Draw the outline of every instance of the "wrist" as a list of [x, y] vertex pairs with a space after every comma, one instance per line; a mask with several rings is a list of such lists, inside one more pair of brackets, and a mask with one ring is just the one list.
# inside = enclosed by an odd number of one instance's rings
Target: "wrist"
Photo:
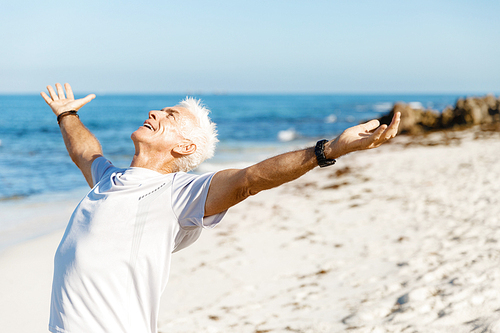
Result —
[[328, 157], [325, 153], [325, 150], [327, 147], [328, 140], [321, 140], [316, 143], [314, 150], [314, 152], [316, 157], [317, 165], [321, 167], [326, 167], [335, 164], [336, 160]]
[[63, 118], [64, 118], [68, 116], [76, 116], [78, 119], [79, 117], [76, 110], [68, 110], [70, 111], [65, 111], [60, 113], [57, 117], [57, 123], [60, 125]]
[[339, 147], [338, 138], [334, 139], [336, 140], [330, 141], [325, 145], [325, 154], [326, 158], [331, 159], [337, 159], [342, 156], [346, 154], [342, 151], [341, 147]]

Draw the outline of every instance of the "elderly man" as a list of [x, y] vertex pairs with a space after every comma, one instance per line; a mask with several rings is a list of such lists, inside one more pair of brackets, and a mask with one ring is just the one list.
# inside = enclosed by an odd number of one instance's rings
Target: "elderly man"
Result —
[[190, 97], [175, 106], [149, 112], [149, 118], [131, 136], [136, 149], [130, 168], [117, 168], [103, 157], [100, 143], [79, 120], [77, 111], [94, 98], [94, 94], [75, 100], [70, 84], [55, 84], [56, 90], [48, 86], [49, 95], [40, 93], [56, 116], [70, 157], [79, 168], [92, 189], [75, 209], [55, 255], [49, 331], [54, 332], [85, 333], [112, 332], [156, 332], [160, 296], [167, 283], [172, 253], [192, 244], [199, 236], [203, 228], [211, 228], [220, 222], [227, 210], [250, 196], [298, 178], [315, 167], [332, 165], [336, 158], [354, 151], [377, 147], [396, 135], [400, 117], [397, 113], [389, 126], [379, 124], [376, 120], [349, 128], [333, 141], [321, 140], [313, 147], [280, 155], [244, 169], [234, 169], [201, 175], [185, 174], [213, 155], [217, 140], [215, 126], [208, 117], [208, 110]]

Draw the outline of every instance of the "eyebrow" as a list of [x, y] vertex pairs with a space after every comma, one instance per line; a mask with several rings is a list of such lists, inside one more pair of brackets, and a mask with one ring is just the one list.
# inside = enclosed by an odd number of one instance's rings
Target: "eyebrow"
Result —
[[178, 111], [169, 107], [165, 107], [167, 108], [164, 108], [160, 111], [166, 112], [170, 112], [175, 114], [176, 115], [180, 114], [179, 113]]

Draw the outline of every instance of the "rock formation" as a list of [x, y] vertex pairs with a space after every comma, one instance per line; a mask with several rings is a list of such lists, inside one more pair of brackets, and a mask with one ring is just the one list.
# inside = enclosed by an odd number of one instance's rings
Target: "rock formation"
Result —
[[454, 107], [449, 106], [440, 113], [434, 110], [424, 110], [411, 108], [409, 104], [399, 103], [395, 104], [393, 108], [390, 112], [378, 119], [383, 124], [389, 124], [392, 117], [395, 112], [401, 112], [401, 123], [399, 129], [399, 133], [418, 134], [431, 130], [456, 129], [463, 128], [475, 125], [481, 125], [497, 129], [499, 128], [500, 120], [500, 99], [492, 95], [488, 95], [483, 97], [470, 97], [458, 99]]

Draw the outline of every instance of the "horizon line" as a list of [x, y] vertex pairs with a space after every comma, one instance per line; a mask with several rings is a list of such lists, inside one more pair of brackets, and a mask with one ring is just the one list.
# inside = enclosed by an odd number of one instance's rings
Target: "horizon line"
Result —
[[[97, 96], [102, 95], [115, 96], [152, 96], [165, 95], [180, 96], [178, 95], [187, 96], [197, 95], [212, 96], [276, 96], [307, 95], [312, 96], [317, 95], [324, 96], [329, 95], [333, 96], [338, 95], [389, 95], [393, 96], [404, 95], [449, 95], [466, 96], [479, 95], [483, 96], [488, 95], [500, 96], [500, 90], [494, 91], [481, 91], [477, 90], [465, 91], [400, 91], [391, 92], [383, 91], [378, 92], [368, 91], [347, 91], [343, 92], [339, 91], [335, 92], [317, 91], [290, 92], [285, 91], [267, 92], [263, 91], [259, 92], [239, 91], [216, 91], [190, 90], [179, 92], [172, 91], [170, 92], [150, 91], [152, 92], [144, 91], [139, 92], [123, 91], [97, 91], [93, 92], [77, 92], [76, 95], [96, 94]], [[21, 92], [16, 92], [0, 91], [0, 96], [6, 96], [39, 95], [40, 92], [31, 91]]]

